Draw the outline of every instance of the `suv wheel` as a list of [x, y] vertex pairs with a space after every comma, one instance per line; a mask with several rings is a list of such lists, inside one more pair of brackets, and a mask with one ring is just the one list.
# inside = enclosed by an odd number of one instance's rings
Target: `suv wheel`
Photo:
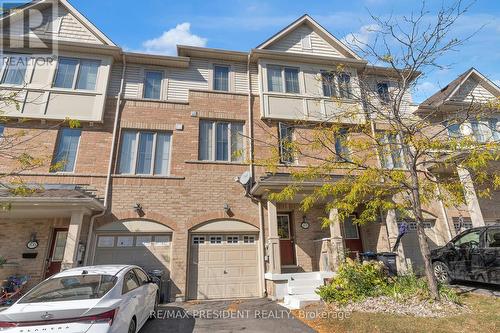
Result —
[[448, 284], [452, 282], [447, 265], [442, 262], [438, 261], [437, 261], [433, 263], [433, 266], [434, 274], [438, 282]]
[[134, 319], [132, 319], [129, 326], [128, 333], [136, 333], [136, 323]]

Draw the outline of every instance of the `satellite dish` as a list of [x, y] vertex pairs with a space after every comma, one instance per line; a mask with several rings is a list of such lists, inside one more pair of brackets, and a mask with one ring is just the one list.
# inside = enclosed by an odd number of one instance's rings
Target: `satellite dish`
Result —
[[251, 180], [251, 176], [249, 171], [245, 171], [239, 178], [239, 182], [244, 186], [247, 185], [250, 181]]

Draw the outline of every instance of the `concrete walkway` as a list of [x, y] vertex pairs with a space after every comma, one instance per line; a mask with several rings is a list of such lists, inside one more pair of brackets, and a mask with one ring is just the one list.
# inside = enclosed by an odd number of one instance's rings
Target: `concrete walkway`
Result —
[[185, 333], [196, 332], [234, 332], [238, 331], [251, 332], [271, 332], [275, 333], [316, 332], [294, 317], [289, 310], [267, 299], [251, 299], [253, 300], [213, 301], [174, 303], [162, 306], [158, 312], [157, 319], [147, 322], [139, 333], [173, 332]]

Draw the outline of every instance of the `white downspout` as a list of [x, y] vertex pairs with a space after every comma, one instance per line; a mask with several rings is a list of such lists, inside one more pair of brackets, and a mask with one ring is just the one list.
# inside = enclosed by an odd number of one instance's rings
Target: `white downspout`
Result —
[[252, 93], [251, 70], [250, 65], [251, 61], [252, 51], [250, 51], [248, 55], [247, 64], [247, 68], [248, 90], [248, 127], [249, 131], [248, 136], [250, 139], [250, 144], [249, 148], [250, 152], [250, 158], [249, 169], [252, 181], [254, 178], [254, 160], [253, 162], [254, 154], [253, 129], [253, 123], [252, 100]]
[[92, 236], [94, 224], [96, 219], [101, 217], [105, 215], [108, 209], [109, 203], [109, 194], [111, 178], [116, 142], [117, 134], [118, 130], [120, 109], [121, 100], [123, 93], [124, 82], [126, 70], [126, 58], [125, 54], [122, 54], [122, 72], [120, 85], [120, 89], [118, 94], [116, 107], [115, 112], [114, 127], [113, 129], [111, 150], [109, 156], [109, 160], [106, 181], [104, 196], [104, 207], [102, 212], [98, 214], [92, 216], [89, 225], [84, 261], [84, 265], [88, 265], [89, 256]]

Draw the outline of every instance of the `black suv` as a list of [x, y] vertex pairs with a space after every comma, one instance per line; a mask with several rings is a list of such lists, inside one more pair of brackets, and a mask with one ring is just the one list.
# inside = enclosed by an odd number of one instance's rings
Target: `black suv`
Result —
[[439, 282], [449, 283], [455, 280], [464, 280], [488, 283], [500, 285], [500, 224], [469, 229], [459, 234], [443, 247], [432, 250], [431, 256], [435, 275]]

